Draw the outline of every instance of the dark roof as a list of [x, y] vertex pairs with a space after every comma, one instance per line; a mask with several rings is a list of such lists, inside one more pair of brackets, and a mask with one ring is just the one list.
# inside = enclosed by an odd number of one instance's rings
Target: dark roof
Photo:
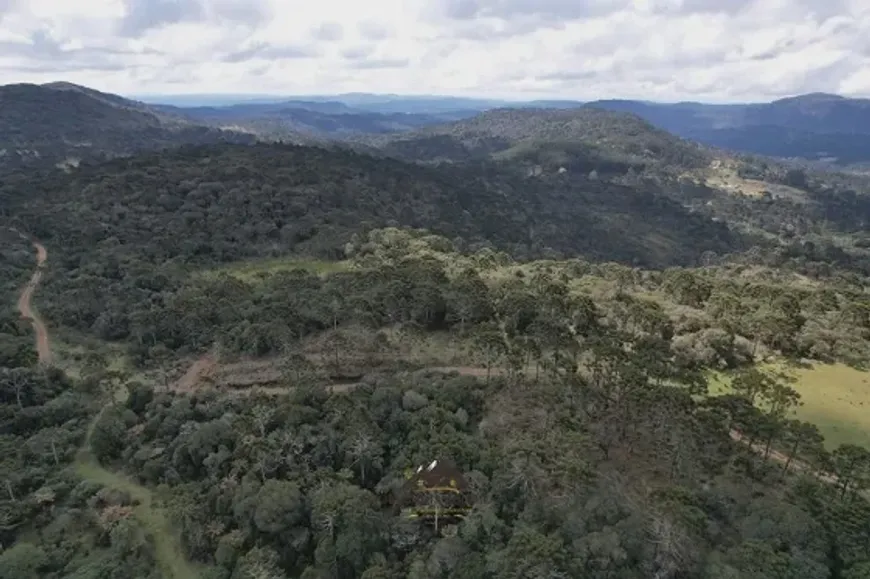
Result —
[[436, 488], [454, 488], [462, 492], [468, 490], [468, 484], [463, 474], [453, 462], [447, 459], [437, 459], [419, 466], [405, 484], [405, 489], [411, 492]]

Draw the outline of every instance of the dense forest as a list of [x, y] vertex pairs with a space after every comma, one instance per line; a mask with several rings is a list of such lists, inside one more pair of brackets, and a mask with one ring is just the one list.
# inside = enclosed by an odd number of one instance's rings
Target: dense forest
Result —
[[[757, 273], [741, 284], [739, 272], [721, 269], [652, 271], [577, 261], [516, 264], [506, 254], [488, 250], [459, 255], [448, 239], [423, 232], [386, 230], [353, 239], [346, 270], [323, 276], [296, 270], [245, 281], [226, 273], [193, 276], [176, 288], [163, 287], [151, 311], [136, 313], [130, 331], [111, 337], [126, 340], [139, 364], [152, 364], [174, 348], [202, 350], [218, 342], [224, 356], [279, 356], [283, 394], [277, 398], [210, 391], [177, 394], [114, 372], [94, 359], [71, 388], [62, 374], [46, 376], [54, 391], [32, 384], [18, 408], [54, 407], [57, 395], [76, 398], [83, 414], [89, 396], [123, 387], [127, 401], [111, 403], [97, 418], [88, 445], [97, 460], [152, 487], [160, 487], [185, 557], [208, 577], [553, 577], [863, 577], [870, 531], [863, 490], [870, 482], [870, 453], [851, 445], [827, 451], [816, 428], [789, 416], [799, 397], [783, 378], [750, 365], [758, 348], [799, 356], [809, 346], [819, 356], [866, 361], [866, 335], [848, 332], [868, 325], [866, 297], [847, 285], [790, 291], [787, 274]], [[132, 497], [91, 486], [69, 487], [32, 472], [24, 452], [12, 472], [29, 473], [7, 485], [12, 531], [34, 514], [20, 510], [23, 497], [37, 505], [50, 485], [55, 516], [84, 508], [93, 517], [85, 535], [95, 549], [88, 560], [48, 516], [37, 547], [30, 540], [2, 554], [0, 572], [8, 575], [118, 577], [132, 564], [146, 571], [157, 551], [138, 526]], [[320, 339], [332, 373], [365, 359], [370, 367], [396, 349], [377, 330], [398, 326], [427, 334], [452, 333], [488, 371], [478, 378], [387, 364], [362, 385], [339, 391], [329, 387], [326, 374], [304, 355], [306, 339]], [[406, 468], [446, 455], [472, 480], [474, 509], [455, 531], [444, 535], [395, 511], [393, 505]], [[4, 399], [10, 411], [10, 448], [29, 448], [59, 424], [46, 418], [22, 427], [11, 388]], [[66, 439], [44, 442], [65, 452], [43, 451], [47, 466], [69, 463], [84, 434], [80, 413], [63, 416]], [[705, 369], [730, 367], [737, 370], [734, 395], [706, 397]], [[816, 335], [826, 320], [843, 320], [843, 335]], [[775, 449], [788, 457], [785, 464], [764, 460]], [[749, 447], [728, 435], [736, 431], [750, 439]]]
[[571, 255], [581, 253], [594, 257], [654, 265], [693, 264], [706, 251], [725, 253], [745, 246], [744, 240], [724, 224], [686, 210], [680, 203], [654, 194], [640, 186], [629, 187], [581, 176], [539, 180], [502, 172], [495, 166], [454, 167], [448, 170], [421, 167], [387, 159], [379, 159], [347, 151], [276, 145], [230, 146], [185, 149], [81, 168], [70, 177], [51, 173], [42, 180], [11, 181], [2, 191], [11, 202], [23, 207], [15, 214], [33, 234], [49, 242], [56, 240], [71, 252], [89, 252], [96, 246], [116, 253], [139, 254], [143, 259], [217, 262], [290, 252], [337, 258], [352, 234], [391, 224], [427, 228], [449, 237], [461, 237], [472, 245], [493, 245], [519, 256]]
[[[56, 340], [57, 366], [37, 363], [30, 326], [15, 315], [15, 299], [34, 266], [33, 247], [5, 228], [0, 277], [6, 299], [0, 326], [0, 578], [390, 578], [863, 579], [870, 576], [870, 451], [856, 444], [827, 442], [817, 426], [795, 417], [802, 399], [785, 367], [832, 362], [862, 370], [870, 357], [870, 310], [862, 234], [867, 207], [859, 184], [745, 160], [739, 170], [802, 193], [796, 198], [728, 196], [673, 169], [707, 164], [705, 151], [670, 147], [665, 137], [633, 152], [566, 143], [511, 152], [532, 162], [553, 161], [537, 175], [506, 166], [506, 157], [430, 167], [348, 151], [278, 145], [192, 147], [81, 166], [67, 173], [6, 175], [0, 183], [4, 221], [46, 244], [50, 254], [34, 304]], [[457, 522], [416, 518], [405, 497], [409, 471], [447, 459], [461, 472], [469, 511]], [[177, 374], [204, 359], [217, 369], [187, 382]], [[232, 383], [219, 372], [231, 367], [246, 375]], [[720, 375], [730, 380], [724, 394], [711, 386]], [[423, 506], [441, 512], [441, 494]], [[575, 163], [558, 172], [565, 150]]]

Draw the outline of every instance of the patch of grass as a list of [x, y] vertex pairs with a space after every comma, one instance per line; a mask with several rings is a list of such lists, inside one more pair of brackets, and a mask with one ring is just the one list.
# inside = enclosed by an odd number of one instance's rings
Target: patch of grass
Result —
[[[95, 427], [107, 405], [94, 417], [88, 427], [84, 442], [78, 451], [73, 466], [76, 474], [83, 479], [95, 482], [103, 486], [128, 493], [136, 504], [133, 511], [136, 518], [154, 541], [154, 556], [163, 577], [170, 579], [200, 579], [202, 574], [195, 565], [188, 561], [179, 547], [180, 541], [164, 511], [163, 507], [158, 504], [152, 491], [124, 475], [113, 472], [103, 467], [90, 451], [90, 443]], [[121, 387], [114, 397], [117, 402], [122, 403], [126, 397], [126, 390]], [[119, 359], [115, 364], [124, 364], [127, 360]]]
[[83, 370], [89, 362], [89, 358], [95, 357], [101, 359], [107, 370], [123, 373], [128, 381], [138, 381], [144, 383], [154, 383], [153, 379], [145, 372], [135, 369], [128, 356], [125, 344], [102, 341], [95, 338], [65, 329], [52, 334], [51, 345], [55, 364], [73, 378], [81, 378]]
[[212, 278], [225, 273], [247, 283], [255, 283], [265, 277], [286, 271], [303, 270], [322, 275], [349, 270], [351, 266], [350, 261], [328, 261], [302, 257], [282, 257], [238, 262], [229, 264], [213, 269], [201, 271], [195, 275]]
[[[800, 394], [803, 405], [796, 410], [797, 418], [816, 424], [824, 436], [826, 445], [830, 450], [844, 443], [858, 444], [870, 449], [870, 373], [854, 369], [842, 364], [817, 364], [810, 367], [787, 367], [787, 372], [797, 380], [792, 385]], [[730, 392], [730, 377], [720, 373], [710, 374], [709, 387], [709, 394], [713, 396]]]
[[84, 479], [128, 493], [137, 504], [134, 509], [134, 515], [153, 539], [156, 559], [164, 577], [172, 579], [199, 579], [201, 575], [194, 565], [187, 561], [178, 547], [179, 542], [162, 508], [156, 505], [151, 491], [124, 476], [107, 470], [98, 464], [89, 452], [82, 452], [75, 462], [76, 473]]
[[717, 160], [703, 173], [709, 186], [732, 193], [754, 197], [760, 197], [766, 190], [776, 198], [784, 198], [796, 202], [805, 202], [807, 195], [805, 191], [777, 183], [773, 183], [754, 179], [743, 178], [738, 173], [737, 166], [732, 162]]

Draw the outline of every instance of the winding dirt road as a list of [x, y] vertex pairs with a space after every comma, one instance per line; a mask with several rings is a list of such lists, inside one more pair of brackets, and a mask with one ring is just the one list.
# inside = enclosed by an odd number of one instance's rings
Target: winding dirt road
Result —
[[52, 355], [47, 328], [42, 320], [32, 308], [32, 298], [41, 280], [46, 260], [48, 256], [46, 248], [35, 239], [31, 239], [21, 232], [17, 232], [19, 236], [31, 242], [36, 249], [37, 257], [37, 268], [30, 279], [25, 285], [20, 295], [17, 306], [22, 318], [31, 322], [35, 333], [36, 346], [39, 362], [43, 364], [52, 364]]

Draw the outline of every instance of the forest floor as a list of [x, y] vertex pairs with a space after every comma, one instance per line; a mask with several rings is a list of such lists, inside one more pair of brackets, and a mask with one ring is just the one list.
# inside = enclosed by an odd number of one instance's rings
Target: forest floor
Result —
[[265, 259], [249, 260], [228, 264], [212, 269], [199, 271], [195, 275], [207, 278], [213, 278], [225, 274], [248, 283], [255, 283], [263, 278], [279, 273], [297, 270], [303, 270], [318, 274], [324, 274], [347, 271], [351, 266], [349, 261], [331, 261], [293, 257], [278, 257]]
[[[143, 526], [154, 542], [155, 558], [163, 576], [169, 579], [198, 579], [201, 575], [194, 566], [188, 562], [178, 547], [176, 536], [162, 508], [156, 504], [152, 491], [125, 476], [108, 470], [101, 466], [90, 450], [90, 441], [97, 423], [106, 407], [122, 401], [127, 395], [118, 393], [114, 399], [109, 401], [91, 421], [83, 444], [77, 453], [74, 465], [75, 472], [82, 478], [110, 488], [128, 493], [136, 505], [133, 514]], [[31, 303], [33, 295], [41, 279], [48, 253], [45, 247], [37, 241], [31, 240], [37, 251], [37, 269], [22, 290], [18, 302], [18, 307], [22, 317], [30, 320], [34, 328], [39, 361], [44, 364], [50, 364], [53, 360], [49, 334], [45, 325], [33, 309]], [[24, 239], [28, 238], [19, 232]]]

